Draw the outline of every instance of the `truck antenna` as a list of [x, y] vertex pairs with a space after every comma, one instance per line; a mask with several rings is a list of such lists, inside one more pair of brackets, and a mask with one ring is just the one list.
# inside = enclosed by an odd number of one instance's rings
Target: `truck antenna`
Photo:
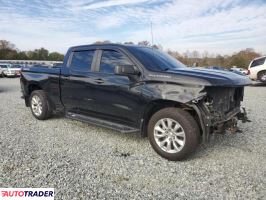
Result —
[[151, 43], [153, 47], [153, 27], [152, 20], [150, 24], [151, 32]]

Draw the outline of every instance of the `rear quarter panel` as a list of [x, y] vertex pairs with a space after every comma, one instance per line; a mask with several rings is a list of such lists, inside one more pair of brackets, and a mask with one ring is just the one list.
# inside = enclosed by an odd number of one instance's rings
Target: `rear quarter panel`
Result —
[[30, 90], [32, 86], [35, 86], [40, 88], [46, 92], [48, 96], [48, 97], [55, 106], [61, 104], [60, 95], [60, 68], [37, 67], [28, 68], [26, 67], [22, 69], [21, 82], [22, 91], [25, 97], [29, 97], [31, 91]]

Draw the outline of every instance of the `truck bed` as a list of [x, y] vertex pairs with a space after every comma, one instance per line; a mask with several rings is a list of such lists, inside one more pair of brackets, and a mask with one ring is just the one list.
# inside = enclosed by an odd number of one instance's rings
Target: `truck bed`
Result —
[[49, 98], [56, 108], [57, 107], [62, 105], [60, 95], [61, 91], [60, 86], [60, 80], [61, 68], [59, 67], [34, 66], [32, 67], [24, 67], [22, 68], [21, 81], [23, 84], [21, 84], [21, 89], [26, 102], [27, 107], [30, 103], [26, 100], [30, 97], [26, 94], [32, 93], [28, 90], [33, 90], [38, 89], [39, 86], [42, 85], [42, 89], [46, 92], [49, 93]]

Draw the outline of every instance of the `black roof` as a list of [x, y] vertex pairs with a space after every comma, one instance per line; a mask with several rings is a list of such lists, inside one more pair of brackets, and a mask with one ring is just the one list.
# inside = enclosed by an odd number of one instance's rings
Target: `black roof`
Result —
[[91, 44], [85, 45], [73, 46], [70, 48], [79, 48], [94, 47], [104, 47], [102, 46], [109, 47], [114, 47], [125, 48], [129, 47], [138, 48], [148, 47], [149, 48], [148, 46], [145, 46], [133, 44], [125, 44], [109, 43], [101, 43], [103, 44], [99, 43], [101, 44]]

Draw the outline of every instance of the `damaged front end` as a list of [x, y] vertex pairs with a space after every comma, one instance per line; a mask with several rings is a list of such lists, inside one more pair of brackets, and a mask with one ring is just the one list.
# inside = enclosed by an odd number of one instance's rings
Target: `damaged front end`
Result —
[[244, 87], [206, 87], [205, 89], [206, 95], [202, 99], [194, 100], [192, 105], [193, 109], [197, 112], [202, 129], [203, 142], [208, 142], [210, 134], [215, 133], [224, 133], [227, 131], [233, 133], [240, 131], [237, 126], [238, 119], [244, 123], [249, 121], [246, 113], [245, 108], [241, 108], [241, 103], [243, 100], [244, 91]]

